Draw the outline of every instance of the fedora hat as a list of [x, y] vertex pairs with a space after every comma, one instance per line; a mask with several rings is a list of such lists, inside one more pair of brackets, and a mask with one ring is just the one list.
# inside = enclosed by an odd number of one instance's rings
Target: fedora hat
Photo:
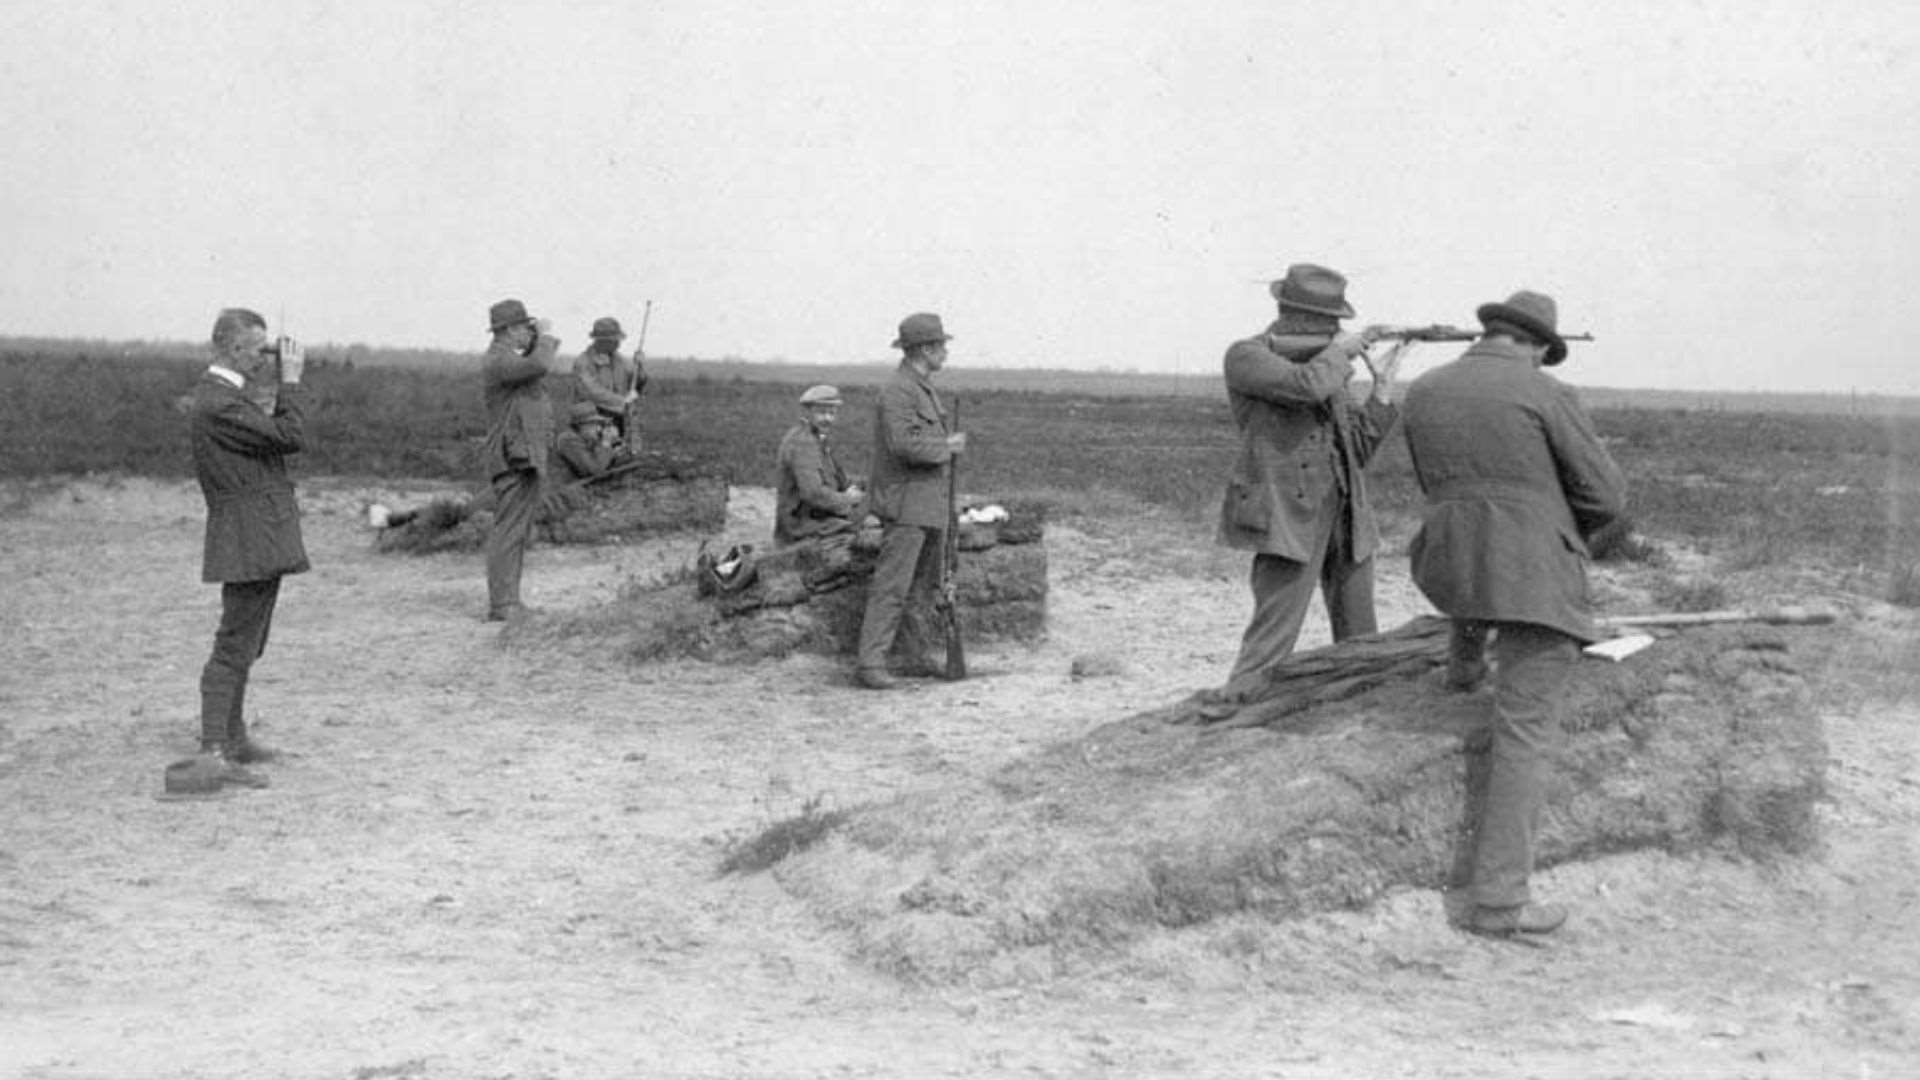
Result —
[[513, 326], [532, 321], [524, 304], [519, 299], [506, 299], [493, 304], [490, 309], [490, 330], [495, 332]]
[[804, 391], [800, 397], [799, 402], [802, 406], [820, 405], [825, 406], [838, 406], [843, 404], [843, 400], [837, 388], [831, 385], [819, 384], [810, 387]]
[[1288, 267], [1285, 277], [1270, 283], [1270, 293], [1281, 307], [1311, 313], [1343, 318], [1353, 317], [1355, 313], [1344, 297], [1346, 278], [1336, 271], [1313, 264], [1295, 264]]
[[952, 336], [945, 333], [940, 316], [932, 313], [916, 313], [906, 317], [899, 325], [899, 334], [891, 347], [906, 349], [918, 345], [952, 340]]
[[624, 339], [626, 336], [617, 319], [609, 316], [595, 319], [589, 336], [594, 339]]
[[1543, 365], [1552, 366], [1561, 362], [1567, 354], [1567, 344], [1557, 331], [1557, 305], [1551, 296], [1521, 289], [1503, 302], [1491, 302], [1480, 306], [1475, 314], [1484, 327], [1493, 322], [1501, 322], [1519, 328], [1547, 345], [1547, 352], [1542, 361]]

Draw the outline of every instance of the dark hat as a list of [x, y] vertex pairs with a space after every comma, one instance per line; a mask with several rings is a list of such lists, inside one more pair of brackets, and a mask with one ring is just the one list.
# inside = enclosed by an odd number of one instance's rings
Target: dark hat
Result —
[[1482, 304], [1475, 313], [1483, 327], [1493, 322], [1503, 322], [1520, 329], [1547, 345], [1548, 350], [1541, 363], [1547, 366], [1558, 365], [1567, 355], [1567, 345], [1557, 332], [1557, 305], [1551, 297], [1544, 294], [1523, 290], [1514, 293], [1507, 301]]
[[597, 405], [590, 401], [577, 401], [569, 407], [569, 418], [571, 423], [576, 424], [599, 421], [604, 422], [609, 419], [599, 409]]
[[490, 330], [496, 332], [503, 329], [531, 321], [524, 304], [519, 299], [505, 299], [494, 304], [490, 309]]
[[945, 333], [939, 315], [931, 313], [917, 313], [908, 316], [899, 324], [899, 335], [891, 346], [904, 349], [923, 344], [949, 341], [953, 337]]
[[1270, 283], [1270, 293], [1281, 307], [1340, 318], [1354, 317], [1355, 311], [1343, 298], [1347, 280], [1338, 272], [1314, 264], [1294, 264], [1288, 268], [1285, 277]]
[[612, 317], [602, 317], [595, 320], [590, 333], [590, 337], [596, 339], [603, 339], [607, 338], [622, 339], [626, 337], [617, 319]]
[[806, 406], [816, 405], [831, 406], [838, 406], [843, 404], [843, 399], [836, 387], [826, 384], [818, 384], [810, 387], [803, 392], [799, 400], [801, 405]]

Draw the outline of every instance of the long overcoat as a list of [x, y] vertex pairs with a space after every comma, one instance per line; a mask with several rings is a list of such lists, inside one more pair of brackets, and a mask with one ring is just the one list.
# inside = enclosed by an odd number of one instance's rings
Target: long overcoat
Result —
[[212, 584], [262, 581], [310, 569], [304, 548], [294, 487], [287, 473], [286, 457], [304, 449], [304, 418], [298, 389], [283, 387], [271, 416], [249, 400], [242, 389], [210, 371], [197, 383], [193, 398], [190, 441], [196, 474], [207, 508], [201, 580]]
[[489, 479], [511, 472], [528, 470], [543, 474], [548, 471], [550, 453], [555, 434], [553, 408], [544, 382], [556, 351], [556, 341], [543, 335], [531, 353], [522, 355], [503, 340], [496, 339], [485, 353], [482, 369], [484, 398], [490, 426], [483, 454], [483, 464]]
[[1411, 546], [1412, 574], [1418, 587], [1442, 613], [1461, 619], [1525, 622], [1557, 629], [1586, 643], [1597, 639], [1587, 582], [1588, 537], [1623, 513], [1626, 493], [1623, 475], [1600, 440], [1573, 390], [1534, 366], [1520, 348], [1503, 341], [1481, 341], [1457, 359], [1418, 378], [1408, 390], [1405, 403], [1406, 435], [1418, 481], [1427, 501], [1423, 523]]
[[948, 415], [929, 381], [904, 361], [882, 389], [876, 406], [870, 510], [885, 522], [944, 529], [949, 519], [948, 471], [953, 458], [945, 440], [950, 432]]
[[1232, 344], [1224, 356], [1225, 384], [1242, 443], [1227, 485], [1218, 538], [1225, 546], [1307, 562], [1322, 550], [1339, 518], [1327, 512], [1340, 493], [1351, 539], [1350, 558], [1356, 563], [1370, 558], [1378, 546], [1378, 528], [1368, 499], [1365, 467], [1399, 415], [1397, 406], [1370, 399], [1364, 406], [1354, 404], [1345, 387], [1353, 364], [1343, 348], [1330, 345], [1327, 337], [1279, 335], [1277, 325], [1267, 333]]

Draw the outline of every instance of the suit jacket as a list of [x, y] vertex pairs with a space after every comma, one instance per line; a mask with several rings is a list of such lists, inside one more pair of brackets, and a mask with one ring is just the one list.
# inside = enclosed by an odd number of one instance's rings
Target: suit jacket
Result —
[[298, 389], [283, 387], [273, 414], [269, 416], [239, 388], [210, 371], [195, 385], [190, 436], [196, 475], [207, 506], [202, 578], [207, 583], [253, 582], [305, 571], [311, 568], [303, 544], [294, 487], [287, 474], [286, 457], [304, 449], [304, 419]]
[[1241, 447], [1228, 483], [1219, 532], [1220, 541], [1229, 547], [1309, 562], [1344, 516], [1351, 540], [1350, 555], [1355, 563], [1370, 558], [1378, 544], [1378, 530], [1367, 494], [1365, 467], [1399, 415], [1397, 406], [1370, 400], [1365, 406], [1354, 405], [1345, 387], [1352, 361], [1323, 336], [1281, 336], [1276, 325], [1268, 333], [1232, 344], [1223, 360], [1228, 400], [1241, 435]]
[[638, 361], [616, 353], [609, 355], [589, 349], [576, 358], [565, 394], [556, 395], [555, 416], [562, 416], [570, 405], [579, 400], [590, 400], [604, 413], [614, 416], [623, 415], [626, 409], [625, 394], [631, 389], [642, 389], [647, 381]]
[[546, 473], [555, 427], [551, 403], [543, 382], [557, 348], [552, 338], [542, 337], [531, 354], [523, 356], [499, 339], [492, 342], [483, 359], [484, 396], [490, 427], [482, 457], [489, 480], [510, 472], [527, 471]]
[[848, 478], [833, 456], [827, 441], [814, 435], [809, 425], [803, 421], [788, 431], [783, 438], [778, 451], [776, 484], [777, 506], [774, 534], [776, 542], [790, 543], [845, 526], [857, 510], [859, 500], [847, 494]]
[[1586, 576], [1586, 538], [1624, 512], [1625, 481], [1571, 389], [1533, 366], [1517, 345], [1482, 341], [1454, 361], [1428, 372], [1412, 384], [1406, 396], [1406, 433], [1417, 478], [1427, 500], [1423, 524], [1411, 547], [1413, 578], [1431, 602], [1449, 616], [1476, 620], [1524, 622], [1554, 628], [1588, 643], [1596, 639]]
[[870, 510], [885, 522], [945, 529], [950, 515], [948, 477], [952, 456], [945, 441], [950, 432], [947, 415], [931, 383], [904, 361], [882, 389], [876, 406]]

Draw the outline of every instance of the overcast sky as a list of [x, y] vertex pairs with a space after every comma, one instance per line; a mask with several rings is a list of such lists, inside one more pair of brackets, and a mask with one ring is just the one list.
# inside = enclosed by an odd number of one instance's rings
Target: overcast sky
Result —
[[[1920, 5], [1863, 0], [1556, 3], [1552, 0], [908, 3], [540, 2], [3, 2], [0, 334], [202, 340], [219, 306], [253, 305], [306, 340], [479, 350], [491, 301], [520, 296], [576, 349], [595, 315], [617, 314], [634, 332], [651, 298], [650, 354], [830, 362], [885, 360], [899, 318], [918, 309], [945, 315], [956, 365], [1217, 372], [1223, 347], [1272, 318], [1266, 283], [1296, 260], [1344, 270], [1361, 321], [1471, 323], [1474, 307], [1525, 286], [1557, 297], [1565, 330], [1595, 333], [1559, 371], [1586, 386], [1920, 392], [1920, 135]], [[1421, 367], [1454, 351], [1427, 346]]]

